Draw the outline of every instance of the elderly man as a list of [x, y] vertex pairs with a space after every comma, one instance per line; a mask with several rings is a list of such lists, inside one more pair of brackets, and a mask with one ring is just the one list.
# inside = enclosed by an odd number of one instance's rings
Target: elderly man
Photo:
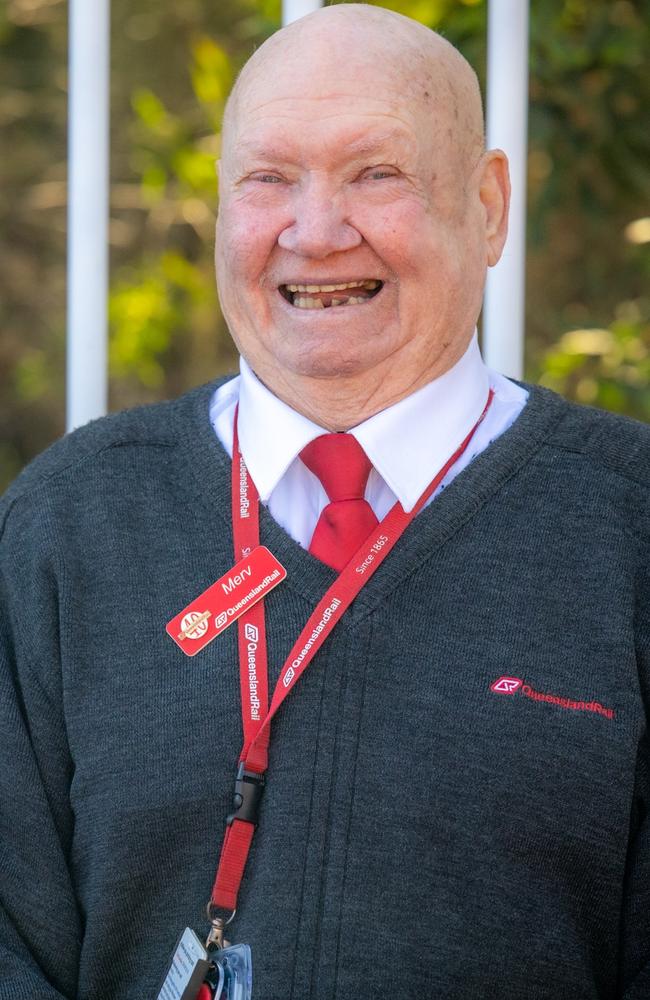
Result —
[[444, 39], [399, 15], [353, 3], [324, 9], [278, 33], [257, 51], [237, 81], [224, 122], [216, 262], [223, 312], [242, 356], [241, 377], [201, 388], [178, 401], [107, 418], [70, 436], [33, 463], [6, 496], [2, 510], [2, 689], [0, 731], [4, 744], [1, 999], [212, 998], [225, 977], [229, 997], [246, 997], [250, 955], [255, 1000], [638, 998], [650, 997], [649, 769], [645, 722], [650, 662], [647, 595], [649, 434], [634, 422], [573, 406], [537, 386], [521, 387], [484, 368], [474, 334], [487, 266], [497, 262], [505, 239], [508, 192], [506, 157], [483, 146], [480, 96], [473, 71]]

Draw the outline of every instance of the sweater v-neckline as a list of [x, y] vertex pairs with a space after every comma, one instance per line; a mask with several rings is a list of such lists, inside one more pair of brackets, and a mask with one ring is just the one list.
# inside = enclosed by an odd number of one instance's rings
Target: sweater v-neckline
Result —
[[[470, 462], [434, 500], [418, 514], [374, 576], [368, 580], [354, 603], [357, 615], [371, 610], [413, 573], [467, 522], [475, 516], [489, 499], [533, 457], [566, 412], [566, 402], [553, 392], [538, 386], [520, 383], [530, 393], [526, 406], [511, 426]], [[231, 460], [215, 434], [209, 419], [209, 404], [215, 389], [226, 380], [222, 379], [194, 390], [173, 402], [173, 418], [184, 466], [183, 480], [195, 483], [194, 495], [210, 516], [225, 525], [232, 540], [231, 507]], [[268, 547], [288, 571], [284, 584], [314, 606], [337, 577], [336, 573], [305, 550], [274, 520], [264, 506], [260, 504], [260, 543]]]

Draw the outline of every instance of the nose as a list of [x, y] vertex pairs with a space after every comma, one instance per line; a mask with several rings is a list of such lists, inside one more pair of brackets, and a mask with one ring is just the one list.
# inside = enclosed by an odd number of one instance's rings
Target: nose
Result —
[[362, 242], [361, 233], [347, 220], [344, 199], [338, 194], [334, 194], [326, 186], [313, 181], [295, 193], [293, 203], [293, 221], [279, 235], [277, 244], [284, 249], [308, 258], [323, 259], [331, 254], [352, 249]]

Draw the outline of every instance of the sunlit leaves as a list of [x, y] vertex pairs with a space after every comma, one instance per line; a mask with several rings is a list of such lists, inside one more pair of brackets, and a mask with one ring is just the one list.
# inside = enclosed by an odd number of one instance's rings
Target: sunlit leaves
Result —
[[628, 241], [633, 244], [642, 244], [650, 242], [650, 217], [646, 216], [635, 220], [628, 224], [625, 229], [625, 236]]
[[609, 328], [573, 329], [564, 334], [546, 354], [543, 360], [542, 383], [581, 402], [596, 405], [618, 412], [622, 412], [650, 421], [650, 301], [642, 299], [621, 303], [617, 311], [617, 316]]
[[150, 90], [145, 88], [138, 88], [132, 96], [132, 105], [135, 112], [145, 126], [152, 132], [168, 136], [173, 130], [173, 123], [161, 100]]
[[110, 346], [110, 370], [112, 376], [122, 378], [135, 376], [146, 388], [155, 389], [162, 385], [165, 377], [165, 356], [180, 327], [191, 321], [194, 309], [208, 300], [214, 309], [212, 287], [206, 283], [203, 272], [179, 254], [171, 251], [163, 254], [159, 259], [145, 262], [133, 273], [122, 277], [113, 286], [110, 299], [109, 315], [111, 335]]
[[155, 268], [148, 274], [144, 268], [136, 282], [116, 285], [112, 290], [109, 314], [111, 330], [110, 357], [110, 373], [118, 378], [133, 374], [148, 388], [161, 386], [164, 374], [161, 358], [169, 343], [178, 314], [162, 275]]
[[231, 61], [226, 51], [212, 39], [206, 36], [202, 36], [194, 43], [192, 51], [193, 61], [191, 77], [194, 91], [200, 103], [208, 105], [224, 103], [231, 89], [233, 77]]
[[430, 26], [436, 26], [451, 5], [449, 0], [386, 0], [386, 2], [377, 3], [376, 5], [401, 13]]
[[171, 158], [171, 166], [178, 180], [192, 190], [204, 194], [212, 200], [216, 193], [216, 182], [215, 161], [213, 157], [192, 145], [182, 147], [176, 150]]

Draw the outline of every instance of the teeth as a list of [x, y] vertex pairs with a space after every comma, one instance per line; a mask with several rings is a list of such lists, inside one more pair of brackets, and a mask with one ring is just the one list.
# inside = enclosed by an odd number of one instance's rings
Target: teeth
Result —
[[[322, 300], [309, 297], [301, 297], [294, 298], [293, 303], [294, 307], [305, 309], [321, 309], [325, 308], [324, 304]], [[330, 306], [349, 305], [361, 304], [369, 300], [365, 298], [352, 296], [339, 299], [333, 298]]]
[[325, 284], [321, 285], [313, 284], [308, 285], [290, 284], [286, 285], [287, 290], [292, 293], [299, 292], [311, 292], [309, 293], [341, 291], [352, 288], [363, 288], [367, 290], [374, 290], [379, 287], [380, 281], [373, 279], [368, 279], [361, 282], [353, 282], [338, 284]]
[[321, 309], [325, 308], [322, 300], [306, 297], [299, 297], [294, 300], [293, 305], [299, 308], [310, 309]]

